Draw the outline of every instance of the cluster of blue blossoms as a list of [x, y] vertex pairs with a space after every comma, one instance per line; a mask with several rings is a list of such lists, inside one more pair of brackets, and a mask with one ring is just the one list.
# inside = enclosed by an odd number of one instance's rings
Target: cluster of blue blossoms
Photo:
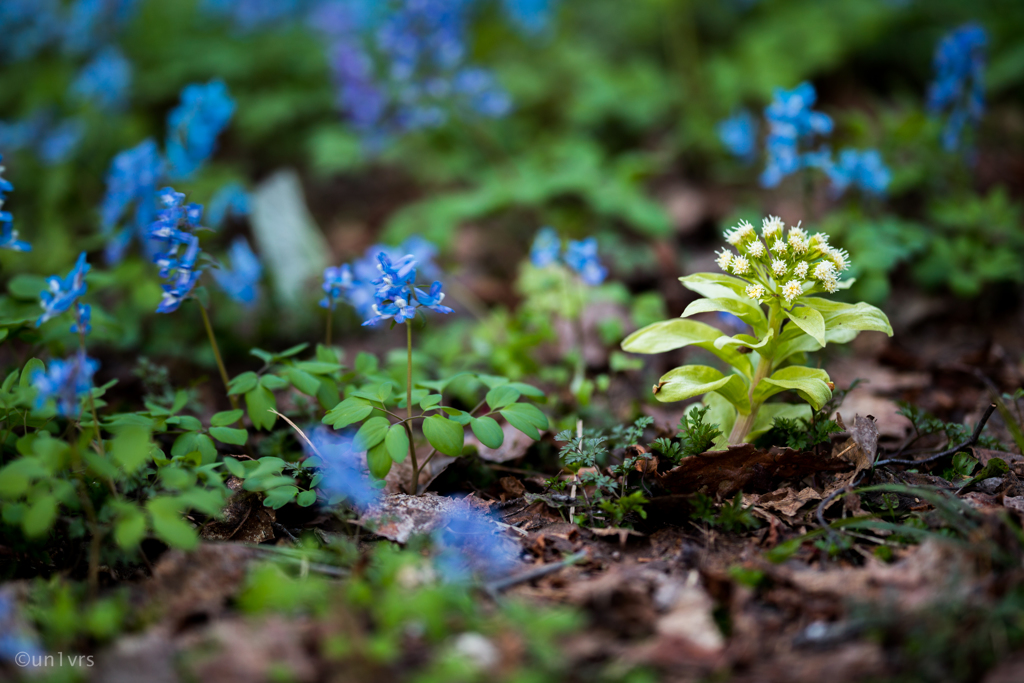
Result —
[[530, 255], [532, 264], [537, 267], [546, 267], [560, 261], [579, 275], [584, 283], [593, 286], [603, 283], [608, 274], [607, 268], [601, 264], [598, 254], [596, 239], [592, 237], [579, 241], [569, 240], [563, 249], [562, 240], [553, 228], [544, 227], [537, 234], [532, 246]]
[[163, 297], [157, 309], [158, 314], [174, 312], [191, 293], [202, 273], [196, 262], [200, 254], [199, 239], [193, 232], [201, 227], [202, 205], [191, 203], [186, 205], [184, 201], [185, 195], [165, 186], [159, 193], [159, 199], [163, 208], [149, 230], [149, 239], [162, 245], [162, 250], [153, 255], [153, 261], [158, 267], [160, 277], [165, 279]]
[[217, 137], [230, 121], [236, 109], [236, 104], [229, 94], [226, 86], [221, 80], [214, 80], [206, 84], [192, 84], [185, 87], [181, 94], [181, 102], [168, 116], [168, 135], [165, 148], [169, 175], [175, 179], [189, 178], [215, 152]]
[[82, 251], [71, 271], [63, 278], [57, 275], [50, 276], [47, 280], [48, 289], [40, 293], [40, 304], [44, 312], [36, 322], [37, 327], [57, 316], [72, 309], [76, 305], [76, 323], [72, 325], [71, 332], [86, 334], [91, 331], [91, 307], [77, 302], [87, 291], [85, 276], [91, 268], [86, 259], [86, 253]]
[[374, 325], [384, 320], [392, 319], [398, 324], [413, 318], [418, 309], [424, 308], [445, 314], [454, 312], [451, 308], [442, 304], [445, 297], [440, 281], [435, 280], [426, 292], [416, 286], [417, 270], [431, 278], [438, 271], [432, 260], [437, 250], [431, 244], [420, 238], [412, 238], [396, 249], [378, 246], [370, 249], [364, 258], [354, 263], [325, 269], [322, 287], [325, 294], [319, 305], [332, 311], [338, 301], [343, 300], [352, 305], [364, 320], [363, 325]]
[[929, 88], [928, 97], [928, 107], [934, 113], [949, 112], [942, 134], [943, 145], [949, 151], [955, 151], [959, 146], [964, 127], [977, 125], [984, 113], [984, 85], [983, 81], [988, 37], [986, 31], [976, 24], [967, 24], [958, 28], [943, 38], [938, 45], [934, 59], [936, 78]]
[[[817, 168], [829, 176], [834, 194], [839, 195], [852, 186], [872, 195], [884, 194], [892, 176], [877, 150], [860, 150], [845, 147], [835, 158], [826, 144], [813, 149], [814, 138], [830, 135], [833, 129], [833, 121], [827, 114], [811, 110], [816, 98], [816, 91], [811, 83], [805, 82], [790, 91], [777, 88], [773, 100], [765, 110], [764, 114], [768, 125], [768, 133], [765, 140], [766, 166], [760, 177], [762, 187], [777, 187], [786, 176], [807, 168]], [[749, 163], [756, 157], [758, 132], [756, 120], [750, 112], [743, 110], [718, 124], [718, 136], [731, 153]]]
[[[3, 210], [3, 205], [6, 199], [6, 193], [13, 191], [13, 186], [10, 182], [3, 178], [4, 166], [0, 163], [0, 248], [22, 252], [31, 251], [31, 245], [27, 242], [18, 239], [18, 231], [13, 228], [13, 217], [11, 213]], [[2, 155], [0, 155], [0, 162], [2, 162]]]

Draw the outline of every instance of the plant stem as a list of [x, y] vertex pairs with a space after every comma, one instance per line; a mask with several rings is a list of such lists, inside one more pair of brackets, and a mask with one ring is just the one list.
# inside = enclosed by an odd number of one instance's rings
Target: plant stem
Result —
[[409, 440], [410, 456], [412, 467], [412, 479], [409, 491], [414, 495], [418, 494], [418, 483], [420, 470], [418, 466], [411, 420], [412, 420], [412, 329], [411, 320], [405, 323], [407, 330], [407, 417], [405, 424]]
[[767, 334], [771, 334], [773, 338], [769, 342], [759, 349], [760, 360], [751, 381], [748, 396], [751, 406], [751, 412], [746, 415], [738, 415], [729, 437], [729, 445], [735, 445], [742, 444], [753, 427], [759, 410], [762, 404], [753, 400], [755, 390], [761, 380], [767, 377], [771, 374], [773, 367], [774, 348], [777, 342], [781, 325], [781, 311], [777, 311], [777, 304], [772, 303], [769, 307], [769, 328]]
[[[229, 391], [229, 378], [213, 331], [212, 326], [205, 308], [201, 303], [197, 301], [199, 305], [204, 324], [219, 370], [226, 392]], [[228, 397], [234, 410], [239, 408], [236, 397], [228, 392]]]
[[90, 598], [95, 598], [98, 592], [98, 575], [102, 537], [99, 523], [95, 508], [89, 495], [85, 480], [81, 472], [83, 465], [78, 450], [78, 440], [77, 436], [71, 440], [71, 459], [80, 499], [91, 530], [90, 547], [89, 551], [88, 584]]
[[[325, 346], [330, 347], [332, 339], [332, 319], [333, 309], [330, 307], [328, 307], [327, 312], [326, 323]], [[333, 304], [333, 301], [330, 302]]]
[[[105, 449], [101, 435], [98, 417], [92, 392], [91, 386], [88, 395], [88, 401], [93, 421], [95, 438], [98, 445], [100, 455], [105, 457]], [[76, 311], [77, 324], [83, 361], [86, 353], [85, 333], [80, 315]]]

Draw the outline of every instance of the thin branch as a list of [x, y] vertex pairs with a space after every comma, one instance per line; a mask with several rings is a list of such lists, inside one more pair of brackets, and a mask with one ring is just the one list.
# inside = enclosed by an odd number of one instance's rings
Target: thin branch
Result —
[[916, 460], [898, 459], [894, 458], [880, 461], [876, 463], [872, 466], [876, 468], [885, 465], [897, 464], [910, 465], [918, 465], [934, 461], [954, 454], [966, 448], [973, 447], [977, 442], [988, 420], [996, 409], [996, 405], [993, 403], [988, 407], [976, 426], [971, 436], [959, 444], [953, 447], [940, 452], [927, 458]]

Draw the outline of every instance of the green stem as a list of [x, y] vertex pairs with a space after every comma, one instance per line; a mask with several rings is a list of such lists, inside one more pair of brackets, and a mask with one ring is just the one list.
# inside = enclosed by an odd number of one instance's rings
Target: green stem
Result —
[[411, 424], [412, 416], [412, 330], [411, 321], [406, 321], [407, 335], [407, 416], [405, 424], [406, 429], [409, 440], [410, 452], [410, 456], [412, 467], [412, 479], [410, 488], [408, 490], [414, 495], [418, 494], [418, 483], [420, 470], [417, 461], [414, 437]]
[[573, 316], [572, 323], [575, 330], [577, 341], [577, 357], [574, 372], [574, 376], [570, 386], [570, 391], [575, 397], [581, 388], [585, 379], [586, 371], [586, 366], [584, 352], [585, 346], [583, 316], [585, 305], [585, 298], [582, 291], [582, 285], [578, 279], [572, 289], [578, 304], [577, 315]]
[[[327, 310], [325, 344], [326, 347], [330, 347], [332, 339], [332, 317], [333, 309], [329, 306]], [[332, 306], [334, 301], [331, 301]]]
[[729, 445], [738, 445], [743, 443], [755, 423], [762, 402], [754, 402], [753, 398], [756, 388], [762, 379], [768, 377], [771, 373], [773, 365], [774, 348], [781, 325], [781, 312], [777, 310], [777, 305], [773, 303], [769, 308], [769, 332], [774, 338], [759, 350], [760, 359], [750, 384], [748, 396], [751, 406], [751, 412], [746, 415], [738, 415], [729, 437]]
[[[226, 392], [230, 391], [229, 386], [229, 379], [208, 315], [205, 308], [202, 303], [198, 302], [204, 324], [215, 358]], [[234, 410], [239, 408], [236, 397], [228, 392], [228, 397]]]
[[88, 494], [88, 489], [84, 478], [82, 474], [83, 464], [78, 451], [78, 436], [71, 440], [71, 458], [78, 491], [81, 503], [90, 527], [91, 534], [89, 554], [88, 581], [88, 586], [90, 598], [95, 598], [98, 592], [98, 575], [102, 537], [97, 514], [91, 499]]

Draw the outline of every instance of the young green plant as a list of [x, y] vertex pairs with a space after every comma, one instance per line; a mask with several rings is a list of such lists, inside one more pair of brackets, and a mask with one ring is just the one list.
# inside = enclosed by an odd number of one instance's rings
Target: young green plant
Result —
[[[791, 390], [816, 410], [830, 399], [834, 386], [825, 370], [804, 366], [806, 355], [831, 343], [849, 343], [860, 331], [871, 330], [893, 334], [884, 312], [866, 303], [846, 304], [820, 296], [850, 287], [853, 279], [839, 280], [849, 265], [849, 254], [831, 246], [823, 233], [810, 236], [798, 226], [787, 229], [778, 217], [764, 218], [760, 234], [745, 220], [724, 235], [732, 249], [722, 249], [717, 260], [724, 273], [698, 273], [681, 278], [682, 285], [702, 296], [686, 308], [680, 318], [654, 323], [630, 335], [621, 345], [626, 352], [654, 354], [694, 345], [711, 353], [730, 366], [728, 373], [706, 365], [685, 365], [667, 372], [652, 389], [657, 399], [668, 403], [703, 395], [713, 419], [728, 436], [729, 445], [752, 440], [772, 427], [775, 418], [807, 418], [811, 408], [804, 404], [766, 403], [775, 394]], [[736, 316], [749, 326], [751, 334], [728, 335], [710, 325], [689, 319], [693, 314], [722, 311]]]

